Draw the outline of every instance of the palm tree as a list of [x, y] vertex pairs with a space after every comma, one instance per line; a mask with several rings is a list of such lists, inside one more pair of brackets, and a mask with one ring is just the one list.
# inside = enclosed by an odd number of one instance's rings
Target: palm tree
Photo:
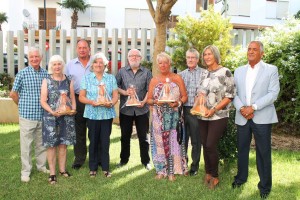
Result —
[[7, 22], [9, 21], [7, 21], [8, 19], [8, 18], [6, 14], [7, 13], [1, 12], [0, 15], [0, 31], [2, 31], [2, 26], [1, 28], [2, 23]]
[[76, 29], [77, 27], [78, 17], [78, 13], [79, 11], [84, 13], [87, 8], [90, 7], [90, 4], [88, 4], [84, 1], [86, 0], [64, 0], [62, 3], [58, 2], [56, 3], [59, 5], [64, 8], [73, 10], [73, 13], [71, 17], [72, 22], [71, 23], [71, 27], [72, 29]]

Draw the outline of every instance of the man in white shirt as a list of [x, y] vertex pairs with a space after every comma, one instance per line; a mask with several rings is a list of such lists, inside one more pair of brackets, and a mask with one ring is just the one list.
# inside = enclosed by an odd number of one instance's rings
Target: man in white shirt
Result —
[[240, 67], [235, 70], [234, 76], [237, 93], [233, 101], [236, 111], [235, 123], [237, 124], [238, 150], [238, 172], [232, 185], [233, 189], [239, 187], [247, 181], [248, 175], [249, 155], [251, 139], [253, 134], [255, 139], [256, 151], [257, 168], [260, 180], [258, 184], [261, 198], [267, 198], [271, 190], [272, 184], [271, 142], [271, 134], [272, 124], [278, 122], [274, 102], [276, 100], [280, 90], [278, 71], [277, 67], [266, 63], [261, 60], [264, 53], [263, 44], [259, 41], [253, 41], [249, 43], [247, 56], [248, 58], [248, 64]]

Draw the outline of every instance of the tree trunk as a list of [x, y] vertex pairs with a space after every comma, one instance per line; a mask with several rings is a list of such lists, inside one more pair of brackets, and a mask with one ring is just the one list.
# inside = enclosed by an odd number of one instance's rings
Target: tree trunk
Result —
[[156, 60], [157, 55], [160, 53], [165, 51], [166, 42], [167, 36], [167, 26], [171, 12], [171, 9], [173, 6], [177, 1], [178, 0], [157, 0], [156, 11], [153, 6], [152, 0], [146, 0], [147, 3], [149, 8], [149, 11], [155, 23], [156, 27], [156, 35], [154, 43], [153, 64], [152, 69], [152, 73], [154, 77], [158, 72]]
[[71, 29], [76, 29], [77, 28], [78, 16], [78, 11], [74, 10], [74, 11], [71, 17], [71, 22], [72, 20], [71, 25]]
[[166, 33], [167, 23], [168, 21], [162, 23], [156, 24], [156, 34], [154, 44], [153, 62], [152, 71], [153, 76], [157, 75], [158, 71], [158, 68], [156, 58], [158, 54], [165, 51], [166, 41], [167, 37]]

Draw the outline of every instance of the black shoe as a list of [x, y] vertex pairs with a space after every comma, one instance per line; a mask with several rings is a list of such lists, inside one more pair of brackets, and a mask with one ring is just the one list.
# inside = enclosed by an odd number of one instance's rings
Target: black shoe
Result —
[[117, 168], [120, 168], [126, 165], [128, 163], [125, 163], [121, 162], [117, 164]]
[[196, 171], [190, 170], [190, 173], [189, 171], [190, 176], [195, 176], [199, 173]]
[[268, 198], [269, 194], [270, 193], [260, 193], [260, 195], [261, 199], [265, 199]]
[[243, 184], [241, 183], [239, 183], [235, 181], [232, 183], [232, 187], [233, 189], [241, 187]]
[[77, 170], [81, 168], [83, 166], [79, 164], [74, 164], [73, 163], [72, 168]]

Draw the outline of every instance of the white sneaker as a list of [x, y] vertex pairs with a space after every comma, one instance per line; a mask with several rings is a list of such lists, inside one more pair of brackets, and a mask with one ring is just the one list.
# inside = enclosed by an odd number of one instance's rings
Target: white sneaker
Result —
[[40, 172], [42, 172], [48, 174], [50, 174], [50, 170], [49, 170], [45, 168], [37, 170]]
[[21, 181], [26, 183], [30, 181], [30, 177], [28, 176], [21, 176]]
[[145, 169], [149, 171], [153, 168], [152, 167], [150, 163], [149, 163], [145, 165]]

